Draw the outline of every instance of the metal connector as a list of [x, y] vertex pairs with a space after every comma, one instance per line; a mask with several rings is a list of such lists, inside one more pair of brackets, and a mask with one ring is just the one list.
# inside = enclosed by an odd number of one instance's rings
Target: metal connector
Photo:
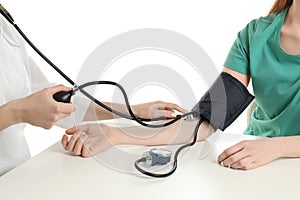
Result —
[[187, 121], [191, 121], [195, 120], [199, 118], [199, 114], [198, 116], [196, 112], [194, 112], [184, 117], [183, 119]]

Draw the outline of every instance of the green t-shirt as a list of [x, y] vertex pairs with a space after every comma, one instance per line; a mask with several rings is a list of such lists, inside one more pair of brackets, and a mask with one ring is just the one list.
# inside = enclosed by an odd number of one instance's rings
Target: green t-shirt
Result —
[[250, 123], [245, 131], [245, 134], [264, 136], [270, 137], [281, 136], [300, 135], [300, 126], [298, 121], [300, 112], [300, 55], [290, 55], [283, 50], [280, 45], [280, 36], [281, 30], [288, 8], [277, 14], [273, 14], [251, 21], [243, 30], [239, 32], [236, 40], [233, 45], [225, 62], [224, 66], [246, 75], [251, 75], [253, 90], [257, 106], [252, 114]]

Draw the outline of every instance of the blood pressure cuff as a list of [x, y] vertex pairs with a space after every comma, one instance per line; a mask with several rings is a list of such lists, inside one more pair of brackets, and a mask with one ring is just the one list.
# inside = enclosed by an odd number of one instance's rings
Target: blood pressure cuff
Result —
[[210, 123], [211, 126], [215, 129], [225, 130], [246, 108], [251, 102], [254, 98], [254, 96], [250, 94], [245, 86], [238, 80], [229, 74], [224, 72], [223, 71], [209, 89], [200, 100], [193, 108], [192, 111], [194, 111], [196, 115], [200, 116]]

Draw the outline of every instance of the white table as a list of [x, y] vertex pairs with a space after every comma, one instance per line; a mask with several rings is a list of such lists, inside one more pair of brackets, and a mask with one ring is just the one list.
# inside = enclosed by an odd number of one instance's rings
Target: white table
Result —
[[[204, 199], [202, 200], [240, 199], [247, 200], [268, 199], [272, 200], [279, 199], [300, 199], [300, 190], [299, 186], [300, 178], [300, 159], [281, 159], [273, 162], [266, 166], [254, 170], [246, 171], [234, 170], [219, 166], [215, 161], [215, 154], [221, 149], [215, 149], [209, 156], [204, 159], [199, 159], [199, 153], [201, 148], [208, 144], [202, 142], [197, 144], [188, 150], [180, 157], [177, 171], [169, 177], [164, 179], [159, 179], [149, 178], [136, 174], [120, 172], [104, 165], [100, 163], [94, 158], [84, 158], [71, 156], [65, 153], [59, 143], [54, 145], [45, 151], [16, 168], [0, 178], [0, 200], [20, 200], [24, 199], [33, 200], [55, 200], [62, 199], [66, 200], [89, 199], [147, 199], [151, 200], [170, 199]], [[133, 151], [138, 152], [144, 151], [147, 147], [120, 147], [129, 152]], [[237, 138], [241, 140], [240, 136], [231, 136], [224, 140], [234, 142]], [[127, 165], [132, 167], [132, 162], [129, 158]], [[217, 146], [222, 146], [222, 141], [219, 142]]]

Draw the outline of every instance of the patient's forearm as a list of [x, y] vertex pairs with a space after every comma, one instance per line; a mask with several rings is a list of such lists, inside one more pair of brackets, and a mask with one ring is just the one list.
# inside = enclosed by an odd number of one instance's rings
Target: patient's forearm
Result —
[[[119, 118], [119, 116], [112, 113], [103, 108], [98, 105], [94, 103], [91, 103], [88, 109], [84, 118], [84, 121], [88, 121], [103, 120], [107, 120], [115, 118]], [[125, 106], [126, 105], [121, 104], [105, 102], [102, 102], [109, 107], [114, 109], [122, 113], [128, 114], [128, 112]]]
[[[140, 126], [120, 128], [113, 128], [110, 134], [111, 139], [114, 144], [126, 144], [149, 145], [160, 145], [175, 144], [188, 143], [193, 140], [193, 135], [194, 129], [197, 123], [197, 120], [191, 121], [179, 120], [179, 121], [169, 126], [162, 128], [157, 129], [155, 128], [140, 127]], [[197, 141], [200, 141], [204, 139], [213, 132], [212, 131], [207, 122], [203, 122], [199, 129], [198, 134]]]

